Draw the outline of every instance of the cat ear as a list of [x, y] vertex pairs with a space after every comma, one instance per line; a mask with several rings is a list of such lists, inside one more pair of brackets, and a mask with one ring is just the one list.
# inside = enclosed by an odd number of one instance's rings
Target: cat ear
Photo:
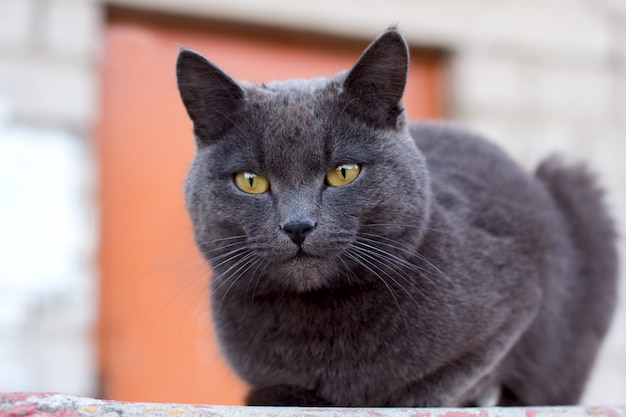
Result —
[[346, 109], [358, 117], [365, 118], [367, 122], [386, 127], [394, 128], [398, 127], [398, 117], [403, 113], [403, 106], [401, 102], [406, 83], [409, 59], [408, 48], [403, 37], [396, 29], [392, 28], [386, 31], [369, 45], [349, 72], [343, 84], [343, 94], [346, 94], [350, 104]]
[[194, 131], [198, 146], [205, 145], [215, 142], [228, 130], [234, 126], [234, 116], [243, 104], [244, 92], [236, 82], [218, 67], [201, 55], [191, 50], [182, 48], [179, 53], [176, 66], [176, 73], [178, 86], [181, 98], [189, 116], [194, 124]]

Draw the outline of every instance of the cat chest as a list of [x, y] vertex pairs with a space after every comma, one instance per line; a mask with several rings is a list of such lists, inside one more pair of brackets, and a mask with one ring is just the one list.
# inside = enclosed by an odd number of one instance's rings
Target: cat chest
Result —
[[[344, 390], [349, 386], [357, 386], [350, 381], [375, 381], [382, 377], [402, 380], [417, 373], [419, 349], [415, 349], [415, 333], [406, 328], [404, 322], [395, 315], [388, 315], [384, 308], [374, 314], [367, 307], [364, 316], [353, 309], [300, 307], [293, 310], [274, 307], [252, 308], [217, 321], [218, 338], [230, 364], [240, 376], [250, 383], [261, 386], [270, 383], [296, 384], [304, 387], [322, 385]], [[402, 367], [387, 366], [395, 363], [403, 363]], [[361, 383], [359, 389], [366, 389], [367, 384]]]

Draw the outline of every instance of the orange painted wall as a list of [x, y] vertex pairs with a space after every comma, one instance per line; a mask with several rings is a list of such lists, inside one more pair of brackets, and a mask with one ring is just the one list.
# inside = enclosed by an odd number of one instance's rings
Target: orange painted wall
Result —
[[[183, 206], [182, 185], [187, 165], [194, 152], [191, 126], [178, 95], [174, 74], [177, 44], [185, 45], [203, 53], [236, 78], [259, 81], [291, 77], [309, 77], [333, 73], [351, 66], [360, 53], [360, 46], [339, 47], [277, 36], [258, 36], [258, 31], [248, 33], [214, 29], [209, 23], [205, 27], [117, 16], [110, 19], [106, 27], [101, 74], [101, 108], [97, 139], [97, 155], [100, 167], [100, 200], [101, 230], [100, 249], [101, 285], [99, 343], [103, 397], [119, 400], [200, 403], [241, 404], [246, 388], [227, 368], [221, 360], [212, 335], [206, 292], [210, 274], [193, 246], [191, 228]], [[441, 116], [441, 61], [435, 57], [417, 54], [412, 67], [405, 102], [412, 118]]]

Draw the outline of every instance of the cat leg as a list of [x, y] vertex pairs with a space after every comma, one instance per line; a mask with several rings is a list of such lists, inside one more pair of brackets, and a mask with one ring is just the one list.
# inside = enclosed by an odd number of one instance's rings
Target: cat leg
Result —
[[481, 392], [473, 399], [465, 404], [462, 405], [465, 407], [494, 407], [500, 403], [502, 388], [498, 385], [493, 385], [488, 387], [487, 387]]
[[490, 404], [495, 397], [499, 401], [500, 394], [499, 367], [536, 315], [538, 302], [542, 292], [536, 290], [528, 293], [528, 306], [510, 306], [511, 312], [508, 316], [510, 320], [502, 320], [500, 326], [494, 328], [489, 336], [479, 343], [477, 348], [469, 350], [455, 359], [451, 360], [439, 369], [418, 381], [414, 381], [392, 395], [390, 405], [414, 407], [456, 407], [472, 403], [479, 405], [483, 403]]
[[265, 387], [252, 389], [246, 399], [246, 404], [250, 406], [331, 406], [332, 404], [319, 396], [315, 390], [310, 390], [295, 386], [287, 385], [276, 385]]

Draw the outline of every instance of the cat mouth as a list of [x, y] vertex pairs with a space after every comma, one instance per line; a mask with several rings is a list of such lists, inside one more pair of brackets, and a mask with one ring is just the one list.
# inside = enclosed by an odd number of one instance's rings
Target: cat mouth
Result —
[[298, 248], [289, 254], [283, 259], [286, 261], [311, 260], [311, 261], [328, 260], [335, 257], [342, 249], [333, 250], [315, 245], [304, 245], [296, 247]]
[[290, 259], [293, 261], [299, 261], [311, 259], [316, 259], [320, 257], [311, 254], [301, 249], [299, 249], [297, 253]]
[[294, 254], [290, 256], [285, 259], [286, 263], [300, 263], [310, 261], [320, 260], [323, 257], [308, 250], [304, 248], [300, 247]]
[[313, 256], [311, 255], [305, 251], [301, 246], [300, 248], [299, 246], [298, 251], [295, 255], [294, 258], [305, 258]]
[[296, 253], [290, 259], [309, 259], [313, 260], [313, 259], [317, 260], [332, 257], [330, 253], [322, 248], [320, 248], [313, 246], [308, 247], [304, 246], [299, 246]]

